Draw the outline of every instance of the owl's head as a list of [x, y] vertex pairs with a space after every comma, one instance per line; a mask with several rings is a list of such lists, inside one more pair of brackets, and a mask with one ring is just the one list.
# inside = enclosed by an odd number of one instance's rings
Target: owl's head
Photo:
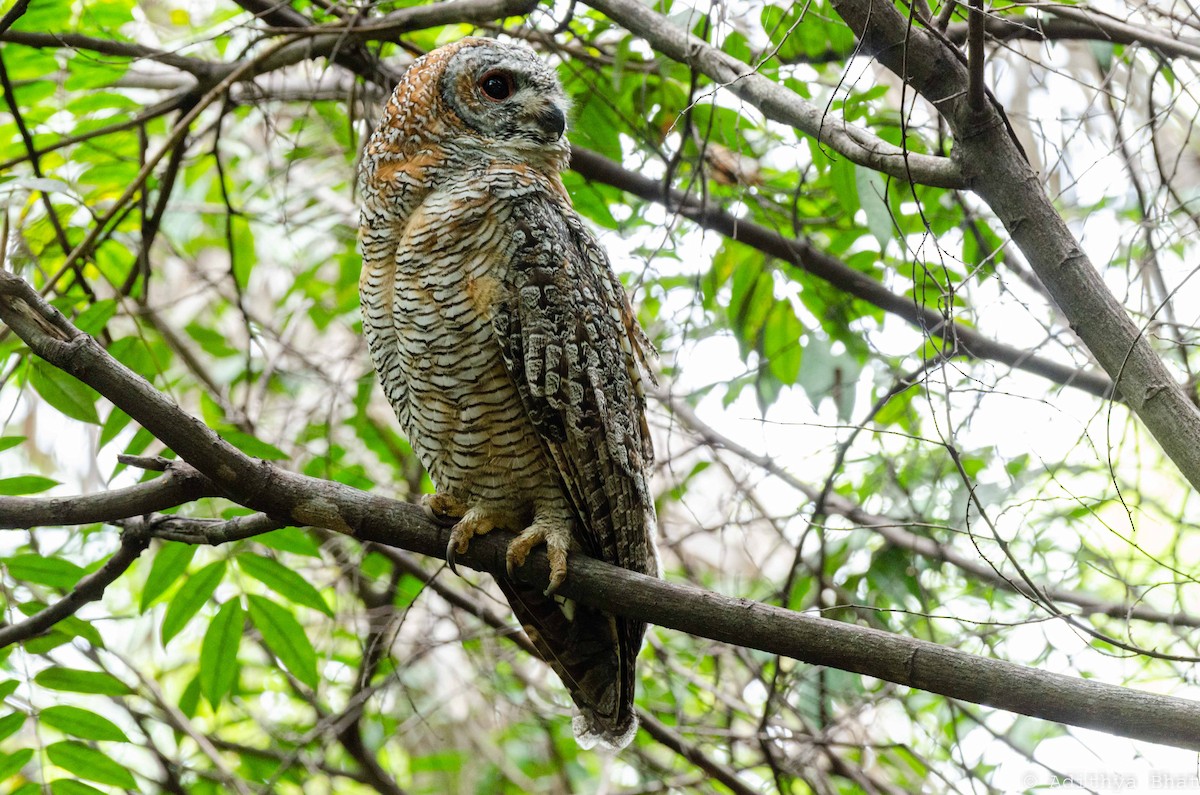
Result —
[[472, 130], [500, 145], [522, 150], [550, 149], [555, 153], [565, 152], [567, 147], [564, 136], [569, 103], [554, 71], [527, 47], [489, 39], [471, 38], [459, 42], [446, 64], [439, 85], [443, 102]]

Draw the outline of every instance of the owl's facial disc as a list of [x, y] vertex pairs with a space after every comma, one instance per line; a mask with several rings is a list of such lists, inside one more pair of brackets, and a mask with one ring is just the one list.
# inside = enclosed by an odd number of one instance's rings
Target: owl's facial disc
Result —
[[566, 145], [562, 140], [566, 127], [567, 100], [554, 72], [531, 51], [523, 47], [485, 40], [474, 46], [463, 47], [447, 66], [443, 87], [444, 99], [468, 126], [499, 143], [524, 149], [548, 147], [557, 149]]

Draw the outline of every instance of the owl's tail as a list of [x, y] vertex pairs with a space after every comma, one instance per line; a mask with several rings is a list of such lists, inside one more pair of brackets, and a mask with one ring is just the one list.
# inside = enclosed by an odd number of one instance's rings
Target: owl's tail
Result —
[[521, 588], [499, 578], [501, 588], [531, 641], [566, 686], [579, 711], [573, 722], [574, 733], [580, 746], [589, 749], [598, 744], [615, 749], [622, 749], [631, 742], [638, 725], [633, 706], [635, 682], [635, 660], [645, 629], [644, 623], [612, 616], [561, 597], [544, 595], [540, 590]]

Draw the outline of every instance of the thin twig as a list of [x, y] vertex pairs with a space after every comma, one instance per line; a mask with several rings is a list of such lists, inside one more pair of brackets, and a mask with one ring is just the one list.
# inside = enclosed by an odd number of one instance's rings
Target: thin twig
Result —
[[0, 627], [0, 649], [31, 638], [50, 629], [57, 623], [74, 614], [85, 605], [102, 597], [106, 588], [124, 573], [148, 546], [150, 537], [143, 533], [127, 532], [122, 534], [120, 546], [115, 554], [98, 570], [82, 578], [68, 595], [22, 622]]

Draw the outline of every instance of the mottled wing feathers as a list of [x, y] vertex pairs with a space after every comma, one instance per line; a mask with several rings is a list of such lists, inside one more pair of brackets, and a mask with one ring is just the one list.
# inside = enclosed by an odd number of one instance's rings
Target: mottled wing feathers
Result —
[[644, 399], [632, 345], [622, 323], [624, 294], [613, 295], [606, 256], [572, 211], [537, 193], [525, 196], [510, 218], [515, 249], [507, 274], [505, 297], [493, 307], [492, 322], [504, 359], [531, 420], [542, 437], [582, 524], [578, 532], [585, 553], [643, 572], [648, 560], [650, 499], [645, 478], [649, 443], [644, 431]]
[[[493, 326], [506, 363], [530, 419], [541, 436], [579, 520], [575, 535], [585, 554], [648, 574], [657, 574], [653, 545], [653, 509], [645, 478], [650, 446], [646, 430], [636, 345], [624, 322], [628, 308], [603, 251], [572, 211], [547, 196], [526, 196], [512, 215], [514, 254], [507, 273], [505, 298], [493, 307]], [[634, 661], [644, 634], [645, 624], [604, 614], [581, 605], [563, 606], [538, 592], [519, 589], [508, 583], [501, 586], [532, 640], [567, 685], [583, 712], [583, 735], [620, 736], [633, 728]]]

